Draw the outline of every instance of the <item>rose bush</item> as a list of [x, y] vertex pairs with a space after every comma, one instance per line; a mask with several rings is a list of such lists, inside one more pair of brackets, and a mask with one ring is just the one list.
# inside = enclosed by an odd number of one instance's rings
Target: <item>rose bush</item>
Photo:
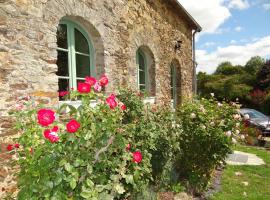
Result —
[[239, 125], [241, 121], [241, 117], [238, 113], [239, 105], [234, 103], [218, 102], [213, 97], [209, 100], [205, 99], [195, 100], [192, 102], [187, 102], [178, 110], [177, 114], [183, 129], [179, 142], [181, 153], [178, 158], [178, 160], [175, 164], [175, 170], [180, 180], [186, 182], [188, 187], [192, 193], [200, 192], [208, 186], [214, 169], [218, 166], [224, 163], [228, 153], [230, 153], [232, 144], [239, 140], [242, 140]]
[[[86, 77], [85, 82], [78, 83], [78, 91], [68, 91], [69, 98], [73, 100], [81, 99], [81, 106], [77, 109], [70, 105], [64, 104], [59, 108], [48, 108], [30, 101], [15, 113], [18, 122], [16, 126], [21, 135], [14, 145], [12, 144], [7, 147], [11, 153], [18, 153], [21, 170], [18, 177], [19, 192], [18, 199], [92, 199], [144, 199], [151, 195], [152, 189], [159, 190], [172, 190], [178, 186], [180, 181], [186, 181], [195, 188], [205, 188], [213, 168], [223, 161], [229, 152], [233, 137], [237, 137], [237, 129], [235, 115], [235, 108], [225, 103], [219, 103], [213, 100], [202, 100], [198, 102], [184, 104], [175, 114], [170, 108], [146, 105], [143, 102], [143, 95], [129, 90], [121, 90], [115, 94], [106, 95], [101, 92], [109, 82], [107, 76], [102, 76], [100, 80], [90, 77]], [[90, 103], [94, 100], [98, 103], [94, 108]]]
[[[18, 181], [20, 191], [18, 195], [18, 199], [102, 199], [119, 199], [127, 197], [134, 193], [143, 189], [151, 179], [151, 155], [147, 148], [141, 148], [144, 142], [137, 138], [131, 129], [127, 129], [123, 123], [123, 116], [128, 108], [113, 94], [108, 97], [96, 90], [91, 90], [97, 82], [103, 87], [108, 84], [107, 76], [103, 76], [100, 81], [96, 81], [92, 78], [88, 77], [85, 82], [78, 84], [78, 91], [69, 91], [70, 99], [81, 99], [82, 105], [77, 109], [71, 106], [65, 104], [58, 109], [54, 108], [43, 108], [43, 106], [35, 105], [28, 109], [15, 113], [18, 119], [17, 128], [22, 134], [18, 140], [21, 146], [17, 151], [19, 155], [19, 162], [21, 169]], [[94, 107], [90, 106], [90, 100], [95, 100], [99, 103]], [[10, 145], [9, 149], [11, 152], [14, 147]]]

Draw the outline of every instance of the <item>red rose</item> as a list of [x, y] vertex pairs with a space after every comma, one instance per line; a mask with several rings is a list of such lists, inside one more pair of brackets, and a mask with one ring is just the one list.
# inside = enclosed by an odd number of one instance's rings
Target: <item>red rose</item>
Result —
[[133, 153], [133, 162], [136, 163], [140, 163], [142, 160], [142, 155], [140, 151], [137, 151]]
[[47, 109], [40, 109], [37, 114], [38, 114], [38, 123], [43, 126], [47, 126], [53, 123], [55, 119], [55, 112], [51, 110]]
[[58, 126], [54, 126], [51, 130], [48, 130], [48, 129], [43, 132], [45, 133], [43, 133], [45, 138], [47, 139], [52, 143], [58, 142], [60, 138], [59, 137], [57, 133], [58, 129]]
[[15, 144], [14, 145], [15, 148], [19, 148], [20, 146], [21, 145], [17, 143]]
[[108, 83], [108, 79], [106, 75], [104, 75], [100, 78], [99, 83], [102, 87], [103, 87], [107, 85]]
[[59, 91], [59, 97], [63, 97], [69, 94], [69, 92], [67, 91]]
[[90, 86], [94, 86], [97, 81], [94, 77], [86, 77], [85, 79], [85, 83], [89, 84]]
[[80, 123], [77, 121], [73, 119], [71, 120], [66, 124], [66, 128], [69, 133], [75, 133], [80, 127]]
[[8, 152], [9, 151], [12, 151], [13, 149], [13, 145], [11, 144], [10, 143], [7, 147]]
[[108, 98], [107, 96], [106, 103], [111, 107], [109, 108], [114, 109], [117, 105], [117, 103], [115, 99], [116, 98], [114, 94], [111, 94]]
[[87, 83], [79, 82], [78, 85], [78, 91], [81, 93], [87, 93], [91, 92], [91, 85]]
[[127, 108], [124, 103], [121, 102], [120, 105], [121, 110], [124, 111], [127, 109]]

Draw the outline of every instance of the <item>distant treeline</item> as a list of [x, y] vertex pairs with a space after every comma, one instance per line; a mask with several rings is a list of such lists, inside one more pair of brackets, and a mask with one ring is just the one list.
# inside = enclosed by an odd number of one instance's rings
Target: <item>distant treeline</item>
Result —
[[203, 72], [199, 72], [197, 77], [198, 81], [198, 93], [200, 96], [208, 98], [210, 95], [210, 93], [214, 93], [216, 98], [220, 100], [226, 99], [228, 101], [237, 101], [245, 107], [253, 108], [261, 111], [269, 115], [270, 113], [270, 60], [266, 60], [258, 56], [254, 56], [244, 66], [238, 65], [232, 65], [229, 61], [221, 63], [213, 74], [209, 75]]

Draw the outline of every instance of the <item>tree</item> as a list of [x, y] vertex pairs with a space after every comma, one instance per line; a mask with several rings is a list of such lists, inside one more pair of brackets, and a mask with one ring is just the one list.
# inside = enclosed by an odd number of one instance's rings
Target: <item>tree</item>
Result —
[[265, 62], [265, 61], [262, 57], [258, 56], [255, 56], [251, 58], [250, 59], [246, 64], [244, 68], [247, 73], [254, 75], [256, 75], [257, 72], [261, 69]]
[[262, 68], [258, 71], [256, 79], [257, 85], [256, 83], [256, 87], [262, 90], [270, 90], [270, 60], [269, 60], [267, 61], [266, 61]]
[[243, 67], [239, 65], [237, 66], [233, 66], [230, 62], [226, 61], [227, 62], [224, 62], [220, 64], [219, 65], [216, 70], [214, 74], [230, 75], [237, 74], [242, 74], [244, 72]]

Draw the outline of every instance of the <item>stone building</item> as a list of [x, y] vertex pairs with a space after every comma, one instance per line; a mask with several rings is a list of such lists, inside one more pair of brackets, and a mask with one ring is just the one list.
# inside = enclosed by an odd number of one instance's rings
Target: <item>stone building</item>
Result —
[[[12, 124], [8, 115], [8, 110], [15, 104], [16, 98], [29, 95], [45, 103], [54, 104], [59, 103], [58, 92], [72, 87], [76, 90], [77, 82], [87, 75], [98, 77], [105, 73], [109, 77], [110, 83], [106, 92], [111, 91], [118, 86], [126, 86], [140, 90], [146, 90], [155, 102], [169, 104], [173, 98], [175, 104], [179, 104], [182, 98], [191, 96], [192, 91], [194, 68], [193, 49], [195, 33], [202, 29], [196, 22], [176, 0], [0, 0], [0, 133], [0, 142], [1, 146], [0, 159], [0, 182], [7, 183], [8, 168], [3, 166], [7, 160], [5, 154], [6, 145], [14, 133], [10, 128]], [[10, 190], [0, 186], [0, 193]]]

